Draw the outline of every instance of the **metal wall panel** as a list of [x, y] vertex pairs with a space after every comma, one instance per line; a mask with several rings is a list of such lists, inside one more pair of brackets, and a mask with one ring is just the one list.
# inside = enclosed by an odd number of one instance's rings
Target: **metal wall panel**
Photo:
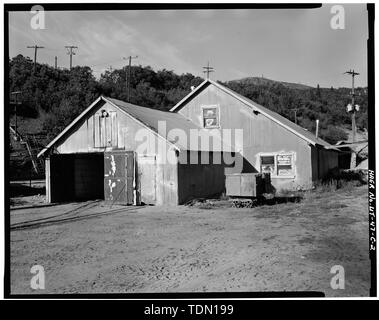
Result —
[[156, 198], [156, 172], [157, 168], [156, 163], [156, 156], [138, 156], [138, 176], [140, 193], [141, 201], [146, 204], [155, 204], [157, 199]]
[[134, 152], [125, 152], [115, 151], [113, 152], [108, 152], [104, 153], [104, 194], [105, 200], [114, 203], [134, 204], [133, 203], [134, 158]]
[[260, 155], [267, 153], [291, 153], [296, 155], [294, 162], [294, 174], [292, 178], [272, 176], [271, 182], [275, 190], [305, 188], [310, 187], [312, 183], [311, 149], [308, 143], [285, 128], [260, 113], [255, 114], [252, 109], [229, 94], [212, 85], [210, 85], [191, 100], [178, 112], [201, 127], [203, 126], [202, 111], [202, 107], [210, 105], [219, 105], [220, 111], [220, 129], [243, 129], [243, 141], [237, 139], [231, 143], [235, 150], [242, 151], [244, 163], [244, 173], [256, 172], [260, 172]]
[[[171, 150], [171, 145], [165, 141], [165, 151], [160, 150], [158, 142], [162, 143], [163, 139], [152, 132], [148, 131], [147, 141], [143, 139], [138, 140], [136, 137], [138, 133], [143, 132], [147, 128], [131, 117], [120, 111], [110, 104], [107, 103], [100, 106], [89, 114], [87, 119], [77, 126], [67, 138], [58, 143], [56, 148], [59, 153], [79, 153], [100, 152], [104, 153], [121, 152], [138, 152], [138, 155], [156, 155], [156, 205], [178, 205], [178, 169], [176, 164], [161, 162], [159, 161], [171, 154], [175, 157], [175, 150]], [[109, 112], [112, 126], [112, 141], [116, 146], [101, 147], [101, 133], [99, 112], [104, 109]], [[138, 194], [138, 188], [127, 190], [127, 203], [133, 203], [135, 197], [138, 201], [139, 196], [134, 197], [134, 191]], [[127, 185], [133, 187], [133, 183], [138, 182], [134, 177], [134, 172], [130, 171], [131, 173], [127, 179], [132, 181]], [[103, 187], [104, 191], [108, 189], [105, 193], [109, 192], [111, 187], [108, 182], [104, 180]], [[120, 184], [125, 186], [125, 182], [116, 180], [114, 182], [115, 188]], [[125, 175], [115, 177], [125, 179]], [[120, 188], [122, 195], [125, 189]], [[112, 196], [114, 193], [114, 187], [112, 187]]]

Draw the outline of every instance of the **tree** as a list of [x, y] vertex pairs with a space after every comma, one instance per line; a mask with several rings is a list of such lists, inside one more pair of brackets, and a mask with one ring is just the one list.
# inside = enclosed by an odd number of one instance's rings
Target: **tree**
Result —
[[[76, 67], [71, 70], [63, 69], [56, 69], [46, 64], [36, 64], [36, 73], [33, 73], [33, 61], [28, 58], [18, 55], [9, 61], [10, 72], [9, 77], [10, 91], [23, 91], [21, 99], [23, 104], [18, 110], [19, 114], [26, 117], [33, 117], [44, 122], [43, 129], [52, 137], [57, 134], [100, 95], [108, 96], [126, 101], [127, 97], [126, 77], [127, 73], [127, 68], [108, 70], [101, 74], [99, 81], [95, 79], [89, 67]], [[311, 132], [315, 132], [315, 120], [320, 119], [320, 136], [330, 141], [341, 140], [345, 137], [342, 132], [332, 128], [338, 127], [351, 129], [351, 117], [346, 111], [346, 106], [350, 101], [350, 88], [322, 88], [318, 85], [314, 88], [303, 85], [279, 82], [267, 79], [255, 78], [244, 79], [222, 83], [238, 93], [293, 121], [293, 113], [290, 109], [297, 108], [297, 114], [298, 124]], [[204, 80], [189, 73], [178, 75], [174, 71], [165, 69], [155, 71], [149, 66], [140, 66], [131, 66], [131, 102], [138, 105], [163, 110], [168, 110], [190, 92], [192, 86], [197, 86]], [[360, 110], [356, 115], [356, 122], [359, 129], [367, 128], [367, 90], [363, 88], [357, 89], [356, 103], [360, 106]]]
[[318, 98], [321, 98], [321, 93], [319, 84], [317, 84], [316, 94]]

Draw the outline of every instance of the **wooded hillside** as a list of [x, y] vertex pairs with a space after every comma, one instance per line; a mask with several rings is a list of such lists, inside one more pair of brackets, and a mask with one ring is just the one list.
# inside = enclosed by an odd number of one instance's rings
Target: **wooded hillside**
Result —
[[[9, 61], [10, 71], [9, 78], [10, 92], [22, 91], [20, 99], [23, 103], [18, 108], [18, 116], [21, 116], [19, 129], [22, 134], [32, 130], [45, 132], [48, 141], [54, 137], [101, 94], [127, 101], [126, 79], [127, 68], [105, 71], [97, 80], [93, 75], [91, 68], [87, 67], [75, 67], [70, 71], [66, 69], [57, 69], [45, 64], [37, 64], [35, 73], [33, 73], [33, 62], [28, 58], [18, 55]], [[294, 109], [297, 109], [297, 120], [298, 124], [314, 133], [316, 119], [320, 119], [320, 136], [331, 143], [346, 139], [347, 136], [343, 128], [351, 128], [350, 117], [346, 110], [346, 106], [350, 101], [350, 88], [315, 88], [303, 85], [280, 82], [262, 78], [247, 78], [223, 83], [228, 87], [266, 107], [275, 111], [293, 121], [295, 114]], [[198, 85], [204, 80], [189, 73], [180, 75], [166, 69], [155, 71], [150, 67], [135, 66], [131, 67], [131, 102], [143, 106], [165, 110], [169, 109], [190, 92], [192, 86]], [[357, 117], [357, 125], [359, 129], [367, 128], [367, 88], [358, 88], [356, 103], [361, 106]], [[10, 110], [13, 118], [14, 110], [13, 106], [6, 106]]]

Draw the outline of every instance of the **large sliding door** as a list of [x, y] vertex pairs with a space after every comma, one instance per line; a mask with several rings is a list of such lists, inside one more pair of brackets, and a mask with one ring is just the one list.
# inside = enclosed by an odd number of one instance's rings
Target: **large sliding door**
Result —
[[128, 152], [122, 151], [112, 151], [104, 153], [104, 192], [105, 200], [114, 203], [133, 204], [134, 200], [134, 153], [129, 151]]

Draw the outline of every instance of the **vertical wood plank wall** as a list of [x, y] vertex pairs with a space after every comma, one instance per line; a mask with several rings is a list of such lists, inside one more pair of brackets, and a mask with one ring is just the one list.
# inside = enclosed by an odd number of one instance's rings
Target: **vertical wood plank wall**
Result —
[[[178, 176], [177, 163], [165, 163], [164, 160], [167, 156], [176, 157], [172, 145], [162, 138], [158, 138], [157, 135], [152, 132], [132, 118], [110, 104], [106, 103], [100, 105], [91, 112], [86, 119], [77, 125], [70, 134], [57, 145], [57, 151], [61, 154], [103, 152], [117, 150], [136, 151], [137, 155], [156, 156], [157, 162], [157, 170], [155, 174], [156, 184], [156, 204], [161, 205], [178, 205]], [[93, 130], [99, 127], [101, 120], [95, 113], [103, 109], [108, 111], [113, 122], [112, 127], [116, 118], [117, 124], [113, 127], [118, 128], [112, 134], [112, 139], [115, 139], [117, 146], [111, 147], [99, 148], [102, 137], [95, 134], [100, 130]], [[136, 141], [136, 137], [142, 128], [143, 132], [141, 141]], [[158, 142], [165, 145], [162, 152], [158, 147]], [[145, 137], [146, 133], [149, 136]]]

